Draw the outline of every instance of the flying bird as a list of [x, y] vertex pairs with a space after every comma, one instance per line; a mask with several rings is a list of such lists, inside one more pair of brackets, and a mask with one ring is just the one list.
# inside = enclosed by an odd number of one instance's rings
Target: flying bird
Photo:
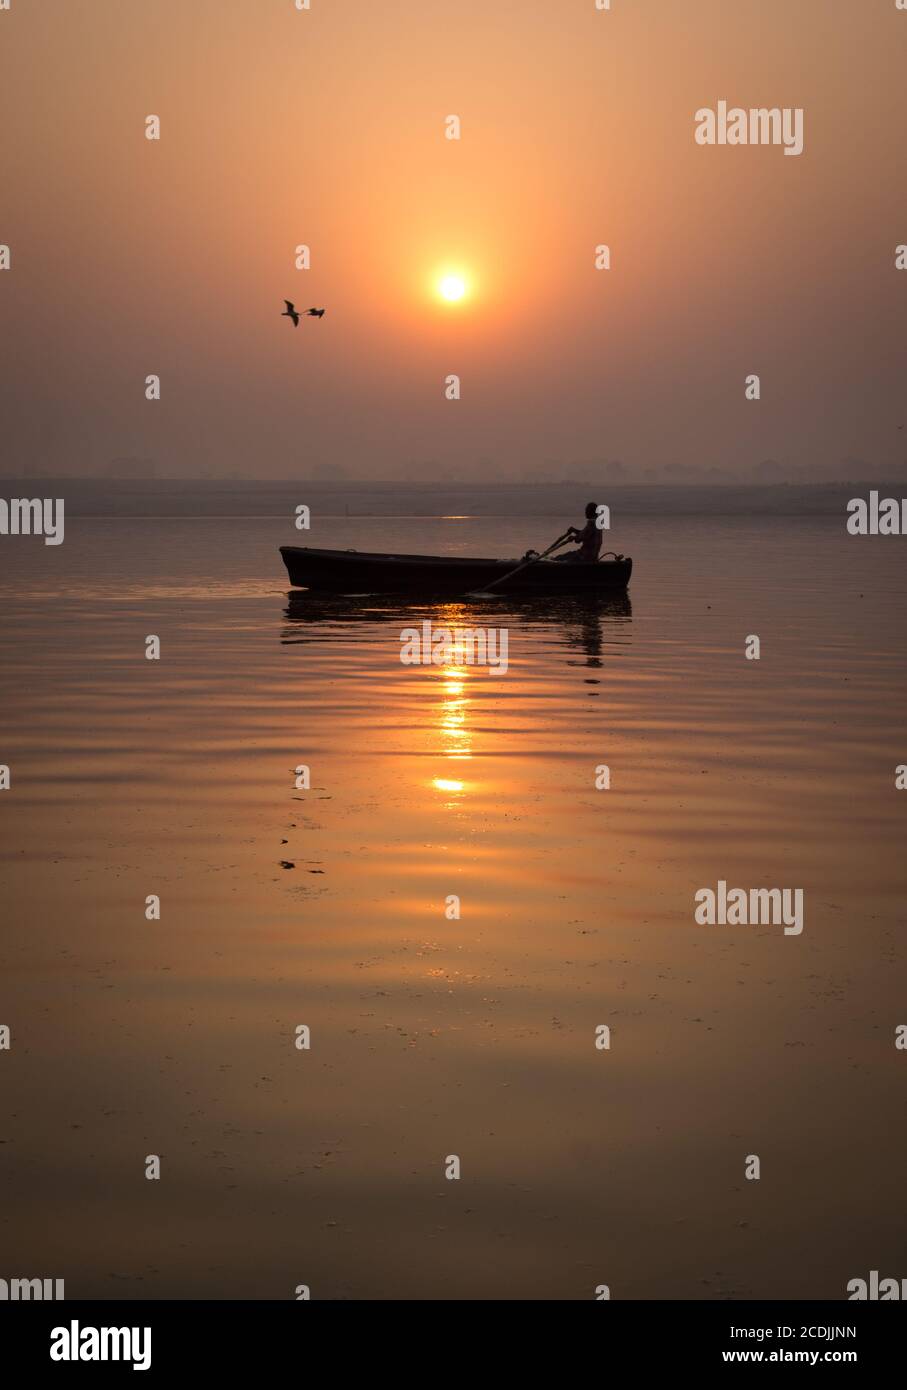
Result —
[[280, 316], [290, 317], [297, 328], [301, 316], [311, 316], [320, 318], [324, 316], [325, 308], [310, 308], [305, 311], [298, 311], [291, 301], [285, 300], [286, 309]]

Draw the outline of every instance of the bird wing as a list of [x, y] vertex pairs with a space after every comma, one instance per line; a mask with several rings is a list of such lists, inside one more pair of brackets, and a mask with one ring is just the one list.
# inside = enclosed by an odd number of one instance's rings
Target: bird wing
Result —
[[294, 304], [286, 299], [285, 302], [286, 308], [288, 313], [292, 315], [294, 312]]

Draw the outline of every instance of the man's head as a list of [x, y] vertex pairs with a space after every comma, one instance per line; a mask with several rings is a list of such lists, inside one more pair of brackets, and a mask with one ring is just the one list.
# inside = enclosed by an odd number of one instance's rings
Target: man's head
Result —
[[597, 515], [597, 509], [598, 505], [594, 502], [589, 502], [585, 508], [585, 515], [587, 519], [595, 519]]

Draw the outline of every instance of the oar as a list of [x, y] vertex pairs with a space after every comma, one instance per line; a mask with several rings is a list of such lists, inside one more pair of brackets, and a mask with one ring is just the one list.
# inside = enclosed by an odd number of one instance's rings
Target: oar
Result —
[[467, 597], [483, 597], [491, 590], [526, 568], [544, 558], [550, 554], [569, 538], [569, 532], [565, 532], [543, 552], [534, 555], [486, 586], [482, 590], [468, 592]]

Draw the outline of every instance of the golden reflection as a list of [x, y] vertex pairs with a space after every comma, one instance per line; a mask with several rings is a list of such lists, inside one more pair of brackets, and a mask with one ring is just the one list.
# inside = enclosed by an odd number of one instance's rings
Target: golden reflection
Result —
[[468, 712], [470, 701], [467, 694], [468, 667], [448, 666], [439, 669], [442, 697], [439, 704], [438, 725], [442, 739], [442, 750], [447, 758], [467, 758], [472, 756], [472, 735], [467, 723]]
[[[472, 757], [472, 734], [468, 722], [470, 701], [469, 694], [469, 681], [472, 673], [469, 667], [461, 662], [459, 651], [455, 651], [453, 661], [437, 669], [440, 697], [433, 720], [440, 736], [440, 752], [448, 760], [464, 760]], [[461, 779], [439, 776], [432, 779], [432, 785], [436, 790], [458, 798], [467, 790], [467, 784]], [[436, 620], [436, 625], [455, 629], [462, 624], [462, 606], [455, 604], [445, 605]]]

